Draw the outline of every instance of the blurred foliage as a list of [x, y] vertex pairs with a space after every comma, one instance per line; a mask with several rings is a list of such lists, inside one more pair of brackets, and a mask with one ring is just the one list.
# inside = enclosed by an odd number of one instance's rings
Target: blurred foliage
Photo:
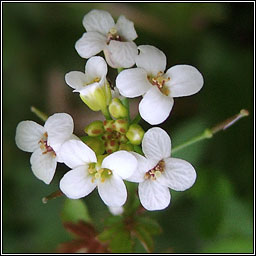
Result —
[[[48, 114], [56, 112], [67, 112], [73, 116], [77, 135], [84, 135], [83, 129], [89, 122], [101, 118], [86, 107], [65, 83], [64, 74], [72, 70], [84, 70], [85, 60], [79, 57], [74, 48], [75, 43], [83, 34], [82, 17], [93, 8], [108, 10], [116, 19], [121, 13], [134, 22], [139, 37], [134, 41], [138, 44], [151, 44], [162, 50], [167, 56], [167, 68], [177, 64], [189, 64], [197, 67], [204, 76], [205, 83], [203, 89], [192, 97], [176, 98], [171, 117], [160, 126], [170, 132], [173, 147], [200, 133], [205, 129], [237, 113], [243, 108], [248, 109], [250, 116], [211, 139], [192, 146], [174, 156], [190, 161], [197, 171], [197, 181], [192, 188], [182, 193], [171, 191], [172, 197], [171, 205], [166, 210], [144, 213], [149, 218], [158, 221], [163, 230], [160, 235], [154, 236], [155, 252], [186, 253], [251, 253], [253, 249], [253, 182], [254, 178], [253, 165], [253, 97], [254, 93], [253, 76], [254, 47], [253, 42], [253, 29], [254, 7], [252, 3], [103, 3], [10, 3], [6, 2], [2, 4], [3, 24], [3, 191], [3, 253], [45, 253], [54, 252], [59, 244], [71, 240], [63, 227], [60, 214], [65, 203], [65, 198], [57, 198], [43, 205], [40, 199], [58, 189], [58, 181], [69, 168], [60, 164], [52, 184], [47, 186], [33, 176], [29, 162], [30, 154], [20, 151], [16, 146], [14, 140], [16, 125], [22, 120], [33, 120], [41, 124], [39, 119], [30, 112], [30, 106], [35, 106]], [[111, 215], [95, 191], [84, 199], [95, 227], [98, 231], [103, 230], [105, 217]], [[136, 252], [147, 252], [139, 243], [135, 245]], [[126, 246], [127, 233], [124, 232], [120, 244]], [[85, 214], [86, 210], [78, 204], [74, 209]], [[109, 70], [109, 75], [113, 80], [115, 75], [113, 70]], [[148, 124], [141, 122], [145, 129], [149, 128]], [[69, 218], [73, 214], [68, 212]]]

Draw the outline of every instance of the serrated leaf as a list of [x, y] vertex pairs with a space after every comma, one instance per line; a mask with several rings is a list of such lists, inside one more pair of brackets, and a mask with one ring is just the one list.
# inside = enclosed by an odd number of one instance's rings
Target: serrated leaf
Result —
[[85, 203], [80, 199], [70, 199], [66, 198], [65, 200], [61, 214], [61, 218], [63, 222], [76, 222], [82, 220], [86, 222], [91, 222], [91, 219], [89, 215], [88, 210]]

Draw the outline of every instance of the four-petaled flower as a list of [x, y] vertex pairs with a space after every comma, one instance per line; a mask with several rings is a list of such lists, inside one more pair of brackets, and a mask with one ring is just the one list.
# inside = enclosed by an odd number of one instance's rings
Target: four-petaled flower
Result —
[[78, 199], [86, 196], [94, 190], [97, 185], [99, 194], [105, 204], [111, 207], [117, 207], [122, 206], [125, 202], [127, 197], [127, 193], [125, 185], [122, 179], [128, 178], [137, 169], [137, 160], [131, 153], [122, 150], [111, 154], [102, 159], [99, 156], [97, 160], [95, 153], [85, 144], [81, 141], [75, 140], [69, 140], [63, 144], [60, 154], [65, 164], [72, 169], [64, 175], [60, 182], [60, 189], [66, 196], [72, 199]]
[[90, 58], [87, 62], [85, 66], [85, 73], [78, 71], [71, 71], [65, 75], [65, 80], [68, 85], [74, 89], [74, 92], [79, 92], [81, 98], [88, 106], [88, 107], [94, 111], [98, 111], [106, 108], [106, 106], [110, 103], [111, 99], [111, 92], [110, 87], [106, 78], [107, 72], [107, 65], [105, 61], [102, 57], [97, 56]]
[[134, 28], [133, 22], [129, 21], [125, 16], [121, 15], [118, 19], [116, 25], [112, 17], [108, 12], [101, 10], [93, 10], [84, 16], [83, 21], [83, 25], [87, 32], [75, 43], [75, 48], [80, 56], [84, 58], [89, 58], [97, 54], [103, 50], [107, 61], [110, 66], [114, 68], [127, 68], [133, 66], [135, 63], [135, 57], [138, 52], [136, 44], [132, 41], [137, 38], [137, 34]]
[[139, 111], [142, 118], [152, 125], [159, 124], [166, 120], [170, 113], [174, 102], [173, 97], [189, 96], [198, 92], [203, 87], [203, 78], [200, 72], [195, 67], [188, 65], [177, 65], [170, 68], [164, 73], [166, 66], [166, 57], [163, 52], [153, 46], [145, 45], [137, 47], [140, 51], [139, 55], [136, 58], [136, 62], [137, 68], [133, 68], [122, 71], [118, 76], [116, 80], [116, 85], [123, 96], [131, 98], [140, 96], [144, 96], [139, 105]]
[[166, 132], [160, 128], [155, 127], [148, 130], [145, 134], [142, 143], [142, 149], [145, 156], [135, 153], [132, 154], [138, 159], [138, 168], [131, 177], [127, 179], [128, 181], [137, 182], [139, 183], [138, 192], [141, 203], [146, 210], [160, 210], [165, 208], [169, 205], [171, 197], [170, 195], [169, 188], [178, 191], [183, 191], [191, 187], [194, 183], [196, 179], [196, 172], [191, 164], [184, 160], [170, 157], [171, 151], [171, 142], [170, 138]]
[[56, 113], [47, 119], [44, 126], [40, 125], [33, 121], [23, 121], [19, 123], [16, 129], [16, 133], [15, 140], [18, 147], [22, 150], [28, 152], [32, 152], [30, 160], [32, 170], [35, 176], [39, 179], [48, 184], [50, 183], [54, 175], [57, 164], [57, 162], [62, 162], [58, 154], [61, 147], [64, 142], [69, 139], [73, 137], [73, 126], [74, 128], [73, 120], [71, 116], [65, 113]]

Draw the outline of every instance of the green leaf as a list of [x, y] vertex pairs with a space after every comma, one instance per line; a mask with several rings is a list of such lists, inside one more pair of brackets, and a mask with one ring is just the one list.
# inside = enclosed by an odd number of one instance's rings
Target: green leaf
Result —
[[252, 237], [241, 237], [237, 236], [239, 237], [229, 237], [215, 241], [204, 248], [201, 252], [202, 253], [253, 253], [253, 241]]
[[74, 222], [81, 220], [85, 221], [86, 222], [91, 222], [91, 219], [89, 215], [88, 210], [85, 203], [80, 199], [70, 199], [66, 198], [64, 203], [61, 215], [61, 218], [63, 222], [71, 221]]
[[143, 225], [136, 225], [135, 227], [134, 234], [141, 243], [147, 252], [149, 253], [153, 252], [154, 244], [151, 234], [147, 231]]
[[133, 250], [133, 242], [130, 235], [129, 231], [125, 230], [119, 230], [119, 232], [115, 234], [112, 238], [110, 242], [110, 246], [111, 252], [116, 253], [131, 253]]
[[133, 248], [133, 242], [129, 231], [127, 230], [126, 229], [124, 224], [122, 220], [117, 218], [116, 219], [112, 218], [111, 219], [109, 218], [107, 222], [109, 224], [112, 222], [113, 225], [109, 227], [105, 228], [105, 229], [102, 233], [98, 235], [98, 239], [102, 241], [109, 241], [109, 248], [111, 252], [116, 253], [131, 253]]
[[138, 225], [144, 228], [148, 233], [152, 235], [156, 235], [162, 232], [162, 229], [158, 222], [155, 221], [155, 220], [145, 217], [138, 217], [136, 220], [136, 225]]

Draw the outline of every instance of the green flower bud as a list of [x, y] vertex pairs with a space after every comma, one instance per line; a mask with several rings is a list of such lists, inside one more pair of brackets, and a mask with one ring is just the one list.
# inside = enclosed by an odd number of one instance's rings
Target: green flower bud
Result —
[[113, 120], [104, 120], [103, 124], [105, 131], [110, 132], [114, 131], [113, 125], [115, 121]]
[[104, 133], [104, 129], [103, 122], [101, 121], [95, 121], [91, 123], [84, 128], [85, 134], [86, 132], [89, 136], [94, 137], [102, 135]]
[[96, 137], [93, 137], [85, 136], [81, 138], [84, 143], [88, 146], [94, 151], [96, 155], [102, 155], [105, 151], [104, 143], [100, 138]]
[[126, 136], [133, 145], [140, 145], [142, 141], [144, 134], [145, 133], [141, 126], [137, 124], [134, 124], [130, 125], [127, 134], [126, 132]]
[[119, 146], [119, 150], [134, 151], [134, 148], [132, 144], [121, 143]]
[[104, 109], [108, 106], [111, 101], [111, 92], [109, 84], [106, 81], [104, 84], [95, 86], [90, 89], [92, 90], [87, 90], [86, 93], [82, 94], [80, 92], [80, 97], [83, 101], [90, 109], [94, 111], [98, 111]]
[[113, 127], [115, 131], [120, 133], [122, 134], [126, 134], [126, 133], [128, 130], [129, 125], [127, 120], [123, 119], [118, 119], [120, 120], [115, 120], [113, 124]]
[[115, 118], [124, 118], [128, 116], [128, 111], [127, 109], [118, 98], [113, 98], [109, 106], [109, 111], [111, 115]]
[[114, 152], [118, 150], [119, 146], [119, 144], [117, 140], [112, 139], [110, 140], [105, 141], [104, 145], [107, 153], [109, 154]]

